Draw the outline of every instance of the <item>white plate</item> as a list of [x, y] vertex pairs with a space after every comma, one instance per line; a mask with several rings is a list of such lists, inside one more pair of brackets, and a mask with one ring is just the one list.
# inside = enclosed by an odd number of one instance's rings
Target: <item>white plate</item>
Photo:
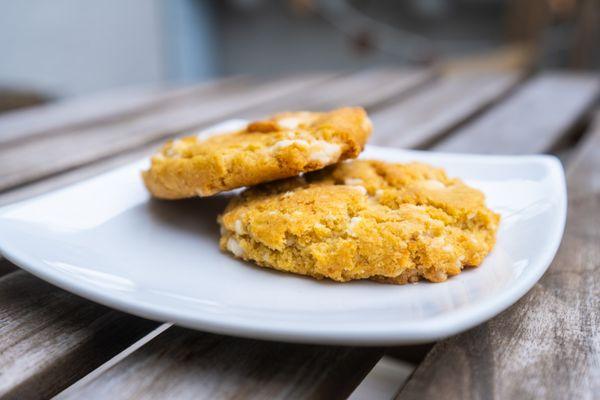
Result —
[[477, 156], [399, 150], [369, 146], [362, 157], [401, 162], [419, 160], [446, 168], [450, 175], [460, 177], [485, 192], [489, 207], [503, 214], [496, 247], [479, 268], [467, 270], [443, 283], [434, 284], [423, 282], [401, 286], [362, 281], [343, 284], [312, 279], [259, 268], [221, 253], [218, 248], [219, 229], [215, 219], [226, 203], [226, 196], [177, 202], [151, 201], [141, 182], [139, 173], [147, 161], [141, 161], [57, 191], [0, 209], [0, 249], [5, 256], [16, 264], [55, 285], [103, 304], [137, 315], [207, 331], [250, 337], [302, 342], [373, 345], [414, 343], [434, 340], [463, 331], [485, 321], [513, 304], [531, 288], [548, 267], [560, 243], [566, 216], [566, 194], [563, 170], [559, 161], [552, 156]]

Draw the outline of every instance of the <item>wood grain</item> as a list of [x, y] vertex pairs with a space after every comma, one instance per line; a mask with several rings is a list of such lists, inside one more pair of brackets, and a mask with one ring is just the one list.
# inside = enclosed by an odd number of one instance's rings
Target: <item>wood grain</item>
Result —
[[[128, 346], [153, 328], [156, 323], [117, 312], [52, 287], [24, 272], [14, 272], [4, 278], [0, 292], [0, 310], [7, 310], [4, 314], [0, 311], [2, 323], [2, 345], [6, 346], [0, 353], [1, 381], [0, 392], [9, 397], [46, 397], [61, 390]], [[54, 143], [61, 135], [52, 134], [48, 144]], [[299, 84], [298, 80], [291, 79], [291, 83]], [[67, 146], [72, 152], [77, 148]], [[22, 293], [26, 298], [16, 296]], [[8, 147], [14, 150], [20, 147]], [[41, 336], [35, 334], [39, 331]]]
[[378, 360], [381, 354], [380, 349], [366, 348], [359, 349], [329, 346], [295, 345], [214, 335], [178, 328], [171, 328], [93, 380], [81, 385], [76, 384], [56, 398], [61, 399], [162, 399], [167, 397], [181, 399], [211, 399], [232, 398], [255, 399], [342, 399], [347, 397]]
[[375, 129], [372, 140], [373, 144], [410, 148], [418, 147], [422, 148], [484, 110], [505, 95], [519, 82], [521, 75], [516, 73], [475, 73], [470, 75], [460, 74], [450, 74], [442, 77], [406, 100], [397, 103], [373, 114], [372, 118]]
[[77, 168], [72, 168], [44, 179], [37, 180], [31, 183], [20, 185], [5, 192], [0, 193], [0, 206], [9, 204], [55, 190], [69, 185], [98, 175], [116, 168], [149, 156], [156, 151], [157, 143], [150, 143], [130, 152], [121, 153], [105, 159], [100, 159]]
[[[252, 105], [245, 111], [245, 115], [266, 113], [280, 110], [284, 107], [297, 108], [301, 107], [318, 108], [336, 107], [345, 104], [360, 103], [372, 108], [403, 96], [433, 77], [429, 70], [384, 70], [377, 69], [357, 72], [320, 82], [318, 87], [311, 87], [260, 106]], [[96, 134], [107, 137], [106, 131], [114, 131], [113, 124], [103, 124], [90, 130], [65, 131], [66, 141], [55, 137], [45, 138], [44, 142], [40, 141], [30, 155], [37, 160], [34, 167], [44, 171], [50, 168], [56, 168], [55, 163], [61, 161], [44, 158], [54, 151], [52, 147], [57, 147], [57, 157], [65, 158], [64, 149], [74, 151], [83, 146], [74, 139], [81, 135]], [[103, 156], [106, 151], [102, 145], [84, 150], [90, 152], [90, 161], [95, 153], [96, 158], [88, 163], [104, 164], [110, 167], [132, 159], [128, 154], [138, 157], [145, 154], [157, 145], [152, 142], [148, 145], [137, 147], [131, 153], [127, 151], [112, 155], [104, 161]], [[68, 179], [62, 179], [63, 175], [40, 181], [39, 189], [30, 191], [27, 186], [16, 195], [11, 192], [4, 193], [0, 200], [2, 204], [55, 187], [54, 182], [72, 182], [91, 175], [74, 171]], [[234, 97], [238, 100], [233, 104], [239, 104], [239, 97], [246, 99], [246, 95], [240, 96], [239, 92], [246, 88], [238, 83], [237, 87], [219, 86], [228, 98]], [[0, 154], [0, 161], [3, 154], [16, 162], [15, 148], [5, 149]], [[92, 173], [104, 170], [103, 165], [94, 165], [89, 168]], [[173, 131], [161, 131], [160, 135], [173, 135]], [[216, 95], [204, 101], [215, 103]], [[180, 109], [182, 104], [177, 103], [171, 108]], [[116, 135], [127, 136], [121, 129]], [[37, 127], [40, 123], [37, 118], [33, 126]], [[166, 118], [163, 113], [155, 118]], [[49, 124], [54, 123], [54, 118], [50, 118]], [[373, 90], [373, 87], [384, 88], [380, 90]], [[252, 86], [246, 82], [245, 86]], [[10, 171], [5, 170], [7, 176]]]
[[159, 110], [166, 105], [184, 101], [197, 96], [209, 96], [217, 94], [222, 90], [229, 90], [242, 87], [252, 81], [246, 77], [234, 77], [207, 82], [191, 86], [175, 87], [158, 86], [144, 87], [135, 87], [111, 90], [94, 95], [72, 98], [12, 112], [0, 114], [0, 145], [14, 144], [20, 142], [33, 139], [38, 136], [64, 132], [96, 125], [110, 123], [126, 118], [132, 115]]
[[315, 87], [311, 90], [306, 90], [296, 95], [280, 99], [274, 104], [268, 104], [250, 109], [240, 114], [241, 117], [250, 119], [263, 117], [265, 115], [283, 110], [307, 109], [317, 111], [322, 111], [345, 106], [361, 106], [372, 112], [411, 95], [416, 91], [422, 90], [423, 86], [432, 81], [435, 77], [434, 71], [426, 69], [386, 69], [378, 68], [365, 70], [343, 75]]
[[23, 271], [9, 273], [0, 280], [0, 398], [48, 398], [88, 373], [97, 366], [107, 360], [150, 331], [157, 323], [121, 313], [80, 298], [44, 282]]
[[[399, 97], [421, 84], [432, 76], [426, 71], [409, 71], [405, 72], [391, 71], [378, 72], [368, 71], [342, 76], [338, 79], [321, 78], [317, 81], [327, 96], [322, 97], [314, 94], [314, 91], [295, 90], [297, 104], [293, 103], [286, 97], [289, 92], [283, 92], [281, 99], [274, 99], [271, 103], [255, 105], [257, 112], [272, 107], [271, 111], [280, 110], [279, 105], [284, 104], [297, 107], [326, 107], [339, 105], [348, 100], [348, 96], [353, 96], [354, 101], [364, 102], [373, 107]], [[98, 137], [102, 137], [108, 128], [109, 132], [115, 132], [115, 136], [107, 135], [113, 140], [118, 140], [115, 126], [130, 122], [119, 121], [80, 130], [76, 129], [65, 133], [56, 133], [36, 139], [34, 143], [44, 142], [48, 146], [54, 146], [57, 142], [65, 149], [75, 149], [78, 142], [75, 131], [85, 135], [90, 133]], [[346, 348], [342, 351], [348, 370], [341, 369], [346, 379], [346, 385], [354, 387], [360, 380], [362, 376], [353, 375], [354, 371], [361, 371], [362, 366], [352, 362], [352, 360], [363, 361], [359, 356], [363, 352], [358, 350], [355, 357], [351, 349]], [[80, 179], [86, 174], [85, 169], [95, 169], [102, 170], [96, 165], [91, 165], [86, 161], [87, 168], [79, 169], [70, 169], [68, 179], [75, 180]], [[98, 160], [98, 154], [103, 154], [103, 146], [108, 145], [103, 141], [97, 141], [98, 146], [93, 148], [90, 152], [90, 159]], [[62, 174], [52, 179], [45, 179], [39, 183], [47, 190], [53, 186], [66, 174]], [[375, 94], [365, 90], [377, 83], [381, 85], [387, 84], [387, 89]], [[228, 94], [228, 99], [235, 98], [233, 110], [238, 103], [241, 107], [242, 102], [239, 98], [247, 99], [247, 95], [238, 94]], [[131, 152], [127, 151], [120, 156], [108, 158], [106, 164], [112, 164], [117, 159], [127, 160]], [[23, 188], [20, 192], [21, 196], [30, 195], [35, 191], [29, 185]], [[211, 99], [212, 107], [227, 109], [228, 103], [223, 100], [219, 107], [215, 106], [217, 99]], [[124, 340], [115, 343], [113, 348], [120, 348], [126, 346], [132, 340]], [[59, 330], [61, 321], [57, 320], [48, 323], [50, 328]], [[123, 329], [131, 329], [130, 324], [135, 328], [136, 320], [132, 317], [131, 321], [124, 323]], [[150, 150], [149, 145], [144, 145], [141, 150], [136, 146], [135, 155]], [[13, 154], [22, 146], [15, 146], [9, 151], [4, 150], [4, 154]], [[36, 312], [44, 314], [45, 304], [38, 304]], [[147, 117], [158, 122], [164, 117], [164, 113], [159, 116], [153, 116]], [[49, 381], [52, 369], [44, 370], [44, 374]], [[166, 130], [159, 132], [161, 137], [174, 133]], [[52, 347], [46, 349], [49, 355], [49, 360], [52, 360]], [[313, 364], [318, 366], [319, 358], [314, 354]], [[174, 107], [179, 113], [183, 105], [180, 104]], [[19, 282], [13, 283], [16, 287], [12, 290], [18, 291]], [[0, 199], [10, 198], [10, 194], [4, 194]], [[19, 324], [19, 315], [12, 323]], [[374, 360], [380, 357], [371, 352]], [[57, 381], [56, 388], [65, 382]], [[263, 374], [267, 374], [276, 372], [265, 370]], [[133, 118], [148, 118], [145, 116], [136, 116]], [[206, 121], [206, 116], [201, 116], [202, 121]], [[324, 382], [321, 391], [326, 391]], [[115, 353], [107, 350], [108, 355]], [[39, 146], [41, 151], [46, 146]], [[312, 379], [312, 374], [305, 377]], [[76, 346], [76, 339], [72, 346]], [[367, 367], [365, 374], [371, 367]], [[355, 76], [358, 82], [354, 83]], [[0, 355], [0, 364], [3, 359]], [[247, 111], [252, 113], [252, 108]], [[209, 114], [212, 119], [214, 114]], [[117, 133], [122, 136], [122, 131]], [[94, 305], [89, 303], [89, 308]], [[333, 357], [331, 352], [328, 357]]]
[[[260, 385], [265, 392], [259, 392], [256, 396], [285, 397], [290, 387], [284, 387], [272, 380], [261, 381], [258, 377], [250, 376], [243, 381], [232, 379], [228, 376], [211, 374], [203, 364], [204, 353], [197, 353], [193, 348], [208, 346], [213, 339], [213, 335], [194, 336], [194, 347], [186, 348], [180, 343], [163, 352], [164, 344], [158, 345], [148, 344], [128, 357], [90, 381], [86, 381], [69, 389], [65, 395], [76, 397], [88, 397], [92, 393], [100, 393], [100, 396], [113, 397], [120, 393], [125, 397], [164, 396], [172, 392], [182, 396], [219, 397], [222, 392], [200, 391], [200, 387], [226, 387], [234, 394], [245, 393], [246, 385]], [[278, 346], [281, 353], [294, 352], [298, 346], [286, 344], [272, 344], [257, 354], [252, 351], [240, 352], [233, 362], [227, 354], [229, 347], [236, 347], [240, 339], [226, 338], [218, 349], [213, 350], [215, 356], [210, 365], [220, 370], [236, 369], [240, 365], [258, 362], [264, 364], [261, 368], [265, 377], [277, 378], [280, 367], [278, 363], [270, 363], [272, 357], [271, 346]], [[179, 354], [191, 363], [181, 370], [172, 368], [169, 354]], [[301, 388], [312, 385], [309, 376], [298, 374], [292, 381], [296, 387]], [[322, 386], [343, 398], [347, 393], [345, 389], [341, 389], [336, 382], [329, 382], [329, 386]], [[178, 329], [173, 328], [155, 339], [161, 343], [170, 343], [175, 341], [171, 331]], [[354, 99], [360, 101], [363, 89], [361, 85], [355, 84]], [[341, 348], [349, 354], [364, 353], [366, 349]], [[345, 383], [353, 388], [359, 381], [346, 378]], [[311, 95], [306, 95], [298, 100], [306, 104], [310, 102]], [[289, 368], [296, 368], [297, 361], [288, 360]], [[481, 97], [479, 107], [485, 106], [487, 97]], [[314, 356], [313, 363], [320, 363], [323, 356]], [[163, 380], [158, 378], [165, 375], [165, 369], [172, 372]], [[381, 354], [378, 349], [374, 356], [375, 361]], [[326, 106], [336, 106], [336, 102], [332, 101]], [[342, 102], [348, 95], [337, 97]], [[401, 353], [403, 349], [395, 349], [396, 353]], [[139, 387], [132, 382], [141, 382]], [[359, 364], [351, 368], [362, 368]], [[142, 376], [150, 378], [140, 381]], [[473, 113], [478, 108], [472, 106]], [[126, 371], [136, 371], [131, 375]], [[180, 334], [187, 335], [182, 329]]]
[[[456, 127], [471, 119], [485, 116], [489, 107], [503, 100], [523, 78], [518, 73], [480, 72], [467, 75], [461, 74], [446, 75], [412, 97], [403, 102], [377, 112], [373, 116], [376, 131], [373, 141], [379, 144], [418, 148], [432, 148], [430, 144], [446, 134], [454, 134]], [[417, 365], [421, 362], [433, 347], [434, 343], [417, 345], [388, 347], [385, 355]], [[483, 140], [490, 140], [476, 135], [470, 135], [470, 140], [463, 142], [463, 152], [470, 152]]]
[[177, 103], [164, 106], [161, 110], [132, 116], [108, 125], [96, 125], [90, 128], [70, 130], [63, 133], [40, 137], [17, 146], [3, 146], [0, 152], [0, 191], [95, 161], [108, 158], [117, 154], [132, 150], [150, 142], [159, 141], [186, 131], [197, 129], [246, 108], [300, 91], [311, 85], [324, 81], [330, 75], [309, 75], [288, 78], [274, 81], [242, 90], [223, 91], [219, 96], [205, 97], [188, 101], [183, 104]]
[[[438, 148], [444, 151], [459, 152], [469, 145], [473, 152], [488, 154], [498, 153], [521, 154], [547, 152], [563, 139], [565, 134], [590, 110], [598, 96], [600, 89], [600, 77], [558, 73], [544, 73], [534, 77], [503, 102], [497, 105], [491, 112], [469, 124], [439, 144]], [[476, 147], [472, 145], [469, 139], [475, 136], [481, 138]], [[498, 146], [504, 149], [498, 152]]]
[[[90, 397], [89, 393], [115, 393], [142, 397], [166, 395], [244, 397], [300, 397], [333, 398], [346, 396], [369, 370], [382, 353], [377, 349], [292, 345], [239, 339], [201, 333], [176, 328], [168, 330], [91, 380], [83, 381], [65, 393], [66, 397]], [[213, 104], [206, 106], [204, 100], [196, 99], [191, 102], [199, 107], [187, 107], [188, 101], [158, 112], [161, 116], [133, 115], [133, 121], [143, 120], [148, 125], [132, 123], [128, 116], [96, 126], [70, 130], [64, 133], [53, 131], [45, 143], [49, 146], [59, 143], [60, 147], [51, 160], [59, 162], [82, 143], [93, 145], [87, 156], [75, 165], [64, 165], [52, 172], [38, 172], [34, 163], [11, 187], [21, 185], [33, 176], [38, 179], [59, 173], [62, 174], [39, 182], [47, 190], [67, 175], [72, 175], [67, 179], [80, 179], [90, 170], [101, 170], [102, 164], [129, 157], [132, 149], [144, 148], [174, 132], [162, 129], [188, 124], [192, 121], [212, 121], [213, 115], [229, 115], [229, 105], [240, 114], [266, 113], [281, 106], [324, 107], [366, 102], [374, 116], [411, 101], [412, 95], [428, 88], [429, 77], [416, 74], [405, 82], [398, 72], [376, 72], [368, 71], [319, 81], [268, 97], [247, 108], [247, 98], [234, 92], [224, 95], [229, 101], [214, 99]], [[51, 340], [37, 342], [34, 348], [23, 345], [21, 353], [6, 353], [0, 350], [0, 368], [9, 360], [11, 381], [5, 386], [5, 393], [28, 395], [55, 393], [82, 375], [70, 368], [72, 362], [76, 367], [79, 355], [92, 360], [82, 368], [83, 374], [106, 359], [103, 354], [113, 355], [144, 333], [127, 336], [127, 332], [135, 331], [141, 320], [115, 312], [60, 291], [62, 301], [68, 304], [80, 302], [79, 306], [57, 305], [51, 301], [36, 302], [38, 289], [26, 289], [31, 285], [22, 278], [15, 280], [14, 276], [25, 276], [41, 285], [46, 285], [23, 272], [12, 272], [0, 280], [0, 333], [7, 320], [14, 343], [26, 342], [40, 330], [45, 330], [45, 338], [62, 337], [64, 331], [73, 339], [66, 350]], [[469, 86], [477, 101], [466, 102], [431, 128], [422, 128], [423, 139], [437, 138], [451, 131], [443, 122], [457, 127], [476, 116], [474, 123], [494, 112], [494, 108], [479, 116], [482, 110], [505, 95], [512, 86], [507, 77], [505, 85]], [[129, 319], [120, 321], [117, 328], [104, 328], [102, 323], [91, 322], [81, 328], [75, 314], [80, 309], [88, 310], [84, 314], [94, 315], [96, 308], [105, 310], [106, 314], [99, 313], [93, 321], [113, 321], [108, 315], [113, 313]], [[477, 148], [477, 143], [500, 140], [472, 129], [459, 130], [464, 149]], [[21, 313], [9, 303], [19, 296], [2, 297], [6, 293], [23, 293], [30, 302]], [[554, 139], [565, 134], [572, 123], [581, 117], [583, 106], [571, 108], [577, 111], [573, 118], [557, 128]], [[122, 139], [123, 126], [137, 127], [131, 135], [140, 137]], [[391, 127], [398, 114], [392, 112], [379, 118]], [[112, 341], [105, 332], [112, 329], [126, 333]], [[33, 371], [22, 380], [15, 378], [20, 368]], [[461, 102], [460, 90], [447, 90], [455, 95], [447, 97]], [[99, 354], [95, 353], [93, 340], [97, 335], [101, 343]], [[472, 368], [483, 370], [494, 361], [486, 361]], [[80, 142], [75, 132], [95, 137]], [[10, 292], [3, 291], [2, 283], [10, 279]], [[215, 111], [198, 118], [198, 109]], [[0, 156], [19, 150], [19, 145], [6, 152], [0, 149]], [[166, 115], [175, 122], [170, 125], [160, 121]], [[29, 153], [20, 154], [44, 154], [42, 146]], [[481, 351], [488, 351], [485, 342], [479, 342]], [[20, 193], [33, 193], [29, 185]], [[411, 145], [423, 143], [416, 136]], [[440, 351], [436, 345], [429, 357]], [[291, 93], [298, 96], [296, 104], [291, 98]], [[29, 328], [21, 331], [15, 328], [22, 325]], [[82, 336], [67, 333], [85, 331]], [[446, 109], [439, 105], [437, 109], [441, 114]], [[511, 147], [498, 144], [497, 150]], [[505, 119], [516, 114], [505, 112]], [[71, 330], [63, 328], [65, 319]], [[589, 96], [585, 103], [589, 105], [593, 96]], [[0, 388], [5, 379], [2, 371]], [[426, 120], [432, 114], [421, 114]], [[429, 97], [433, 102], [436, 98], [432, 93]], [[188, 111], [177, 114], [182, 107]], [[157, 122], [159, 129], [148, 121]], [[486, 376], [493, 376], [488, 372], [481, 372]], [[4, 308], [12, 311], [2, 314]], [[23, 364], [13, 364], [22, 359]], [[176, 119], [183, 115], [183, 122]], [[112, 149], [107, 153], [104, 146]], [[111, 385], [102, 385], [109, 380]]]
[[[342, 76], [338, 79], [330, 79], [331, 75], [315, 75], [301, 76], [262, 84], [228, 91], [221, 89], [218, 95], [197, 97], [184, 102], [170, 103], [158, 110], [128, 117], [110, 124], [97, 125], [84, 129], [69, 130], [58, 134], [46, 136], [0, 151], [0, 191], [33, 181], [73, 168], [129, 151], [149, 143], [160, 142], [167, 137], [203, 127], [229, 117], [245, 117], [260, 116], [285, 109], [312, 108], [316, 109], [344, 105], [349, 101], [369, 106], [406, 92], [430, 78], [430, 74], [423, 71], [382, 71], [364, 72]], [[367, 89], [385, 84], [386, 89], [375, 93]], [[354, 93], [354, 98], [347, 96]]]
[[551, 267], [530, 292], [508, 310], [492, 320], [469, 331], [436, 344], [400, 393], [398, 399], [444, 398], [449, 399], [513, 398], [580, 399], [594, 399], [600, 392], [600, 262], [600, 226], [595, 216], [600, 215], [600, 115], [597, 115], [594, 127], [572, 160], [567, 175], [569, 199], [567, 226], [562, 245]]

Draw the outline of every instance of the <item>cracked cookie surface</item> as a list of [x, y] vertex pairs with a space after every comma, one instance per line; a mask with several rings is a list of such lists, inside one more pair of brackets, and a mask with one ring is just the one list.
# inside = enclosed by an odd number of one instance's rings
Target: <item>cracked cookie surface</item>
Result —
[[152, 157], [150, 169], [143, 172], [143, 178], [146, 186], [153, 196], [165, 199], [175, 199], [200, 196], [209, 196], [219, 192], [298, 175], [304, 172], [317, 170], [345, 159], [356, 158], [363, 149], [372, 128], [365, 111], [361, 108], [344, 108], [326, 112], [290, 112], [278, 114], [269, 119], [249, 123], [246, 129], [205, 138], [190, 136], [167, 142], [159, 152]]
[[468, 267], [478, 266], [493, 247], [500, 216], [486, 207], [484, 194], [457, 179], [449, 178], [442, 169], [418, 163], [398, 164], [375, 161], [354, 160], [338, 164], [303, 176], [270, 183], [249, 189], [233, 199], [219, 218], [222, 235], [220, 241], [221, 248], [240, 258], [253, 261], [261, 266], [314, 277], [345, 281], [357, 279], [368, 279], [399, 284], [425, 279], [435, 282], [440, 282]]

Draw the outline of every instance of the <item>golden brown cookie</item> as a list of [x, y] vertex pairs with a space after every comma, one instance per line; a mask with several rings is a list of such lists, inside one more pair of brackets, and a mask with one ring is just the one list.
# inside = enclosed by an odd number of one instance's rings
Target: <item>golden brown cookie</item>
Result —
[[147, 188], [156, 198], [173, 199], [200, 196], [209, 196], [219, 192], [273, 180], [295, 176], [304, 172], [317, 170], [345, 159], [357, 157], [362, 150], [371, 132], [371, 124], [363, 108], [344, 108], [323, 113], [309, 112], [291, 112], [278, 114], [268, 120], [252, 122], [243, 130], [202, 139], [192, 136], [170, 141], [152, 158], [150, 169], [142, 174]]
[[448, 178], [443, 170], [419, 163], [397, 164], [375, 161], [354, 160], [342, 163], [299, 177], [266, 184], [248, 190], [232, 200], [219, 220], [222, 231], [220, 246], [240, 258], [253, 261], [261, 266], [321, 278], [328, 278], [338, 281], [369, 279], [400, 284], [417, 281], [423, 278], [435, 282], [445, 281], [448, 276], [459, 274], [465, 266], [478, 266], [493, 247], [500, 216], [486, 207], [484, 194], [456, 179]]

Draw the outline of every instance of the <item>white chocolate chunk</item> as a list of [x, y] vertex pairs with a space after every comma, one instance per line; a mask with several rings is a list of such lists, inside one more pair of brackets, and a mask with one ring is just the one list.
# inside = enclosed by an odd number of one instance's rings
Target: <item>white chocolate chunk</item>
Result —
[[361, 194], [366, 195], [367, 193], [367, 189], [365, 187], [361, 186], [347, 186], [349, 187], [360, 192]]
[[322, 164], [329, 164], [337, 160], [341, 153], [341, 147], [336, 144], [332, 144], [321, 140], [313, 141], [309, 141], [302, 139], [284, 139], [277, 142], [269, 148], [273, 151], [277, 151], [281, 149], [290, 147], [295, 145], [308, 150], [310, 159], [312, 161], [317, 161]]
[[236, 257], [241, 257], [245, 254], [243, 249], [236, 240], [232, 237], [230, 237], [227, 242], [226, 246], [229, 251], [233, 253]]
[[296, 117], [286, 117], [288, 118], [283, 118], [278, 120], [277, 123], [281, 128], [288, 129], [297, 129], [300, 124], [300, 119]]
[[318, 141], [311, 145], [311, 160], [316, 161], [323, 164], [327, 164], [338, 159], [341, 153], [341, 148], [339, 145], [330, 143], [323, 141]]
[[239, 235], [243, 235], [246, 233], [243, 225], [241, 221], [239, 219], [235, 221], [234, 226], [235, 232]]
[[363, 184], [363, 180], [359, 178], [346, 178], [343, 182], [347, 185], [361, 185]]
[[445, 189], [446, 187], [443, 183], [437, 180], [427, 180], [422, 182], [422, 185], [429, 189]]
[[355, 236], [356, 234], [356, 232], [354, 230], [357, 226], [362, 220], [362, 218], [360, 217], [352, 217], [349, 223], [347, 230], [348, 234], [352, 235], [350, 236]]
[[273, 145], [273, 149], [277, 150], [283, 148], [288, 147], [293, 145], [297, 145], [301, 147], [308, 147], [309, 143], [305, 140], [299, 139], [286, 139], [279, 141]]
[[180, 152], [186, 147], [183, 141], [179, 139], [175, 139], [172, 143], [171, 145], [165, 152], [168, 157], [177, 158], [181, 157], [180, 156]]
[[198, 196], [203, 197], [207, 196], [211, 194], [210, 192], [203, 191], [202, 189], [198, 188], [195, 191]]

